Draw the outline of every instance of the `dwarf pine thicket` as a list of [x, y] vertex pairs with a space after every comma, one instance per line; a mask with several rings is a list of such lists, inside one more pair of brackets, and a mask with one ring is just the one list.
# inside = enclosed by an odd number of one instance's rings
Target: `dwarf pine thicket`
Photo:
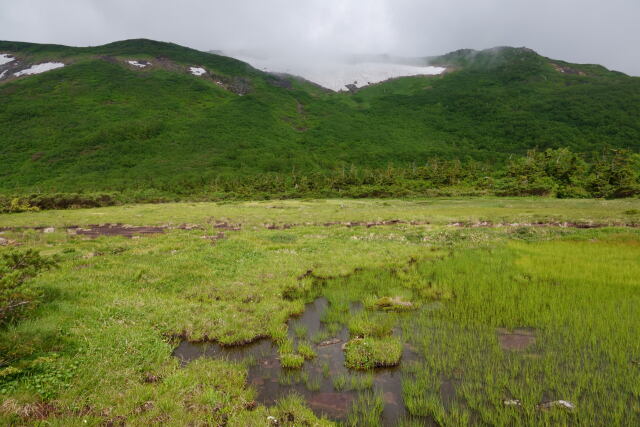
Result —
[[510, 159], [503, 169], [497, 170], [482, 162], [433, 159], [424, 165], [405, 168], [366, 169], [354, 166], [336, 171], [305, 176], [298, 174], [270, 174], [241, 178], [215, 179], [212, 183], [152, 189], [105, 193], [64, 193], [0, 196], [0, 212], [21, 212], [33, 210], [108, 206], [130, 202], [163, 202], [183, 200], [246, 200], [339, 197], [345, 198], [451, 196], [538, 196], [562, 198], [622, 198], [640, 196], [640, 155], [624, 150], [607, 150], [586, 161], [584, 156], [565, 149], [549, 149], [543, 152], [532, 150], [525, 157], [516, 156]]

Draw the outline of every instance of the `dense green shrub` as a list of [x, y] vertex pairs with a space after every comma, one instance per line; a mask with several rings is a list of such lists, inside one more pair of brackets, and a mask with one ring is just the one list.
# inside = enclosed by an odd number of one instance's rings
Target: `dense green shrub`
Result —
[[9, 198], [5, 197], [0, 197], [0, 212], [10, 213], [43, 210], [81, 208], [91, 208], [109, 206], [117, 204], [118, 200], [114, 194], [102, 193], [83, 194], [73, 193], [54, 193], [52, 194], [34, 194]]
[[572, 152], [566, 148], [556, 149], [548, 149], [544, 151], [530, 150], [525, 157], [513, 157], [507, 165], [505, 176], [500, 182], [496, 191], [497, 195], [522, 196], [556, 196], [560, 198], [604, 197], [613, 198], [631, 197], [640, 193], [640, 162], [637, 155], [627, 150], [605, 150], [590, 163], [586, 161], [584, 156]]
[[591, 166], [586, 188], [595, 197], [618, 198], [631, 197], [640, 194], [640, 156], [627, 150], [609, 150], [602, 153]]
[[531, 150], [524, 156], [514, 156], [503, 166], [473, 161], [448, 160], [435, 158], [422, 165], [405, 167], [389, 166], [381, 169], [354, 166], [319, 172], [268, 173], [257, 175], [235, 176], [219, 176], [213, 179], [196, 178], [160, 185], [156, 188], [148, 188], [109, 193], [62, 193], [0, 196], [0, 212], [20, 212], [33, 210], [99, 207], [131, 202], [152, 203], [187, 200], [194, 201], [253, 200], [342, 197], [346, 198], [425, 197], [454, 197], [487, 195], [510, 196], [537, 196], [567, 198], [612, 198], [633, 197], [640, 194], [640, 156], [625, 150], [606, 150], [593, 156], [575, 153], [566, 148], [541, 150]]
[[40, 294], [28, 284], [28, 280], [42, 271], [53, 267], [57, 264], [54, 259], [42, 257], [38, 252], [30, 249], [25, 251], [10, 250], [0, 255], [0, 326], [18, 319], [36, 307]]

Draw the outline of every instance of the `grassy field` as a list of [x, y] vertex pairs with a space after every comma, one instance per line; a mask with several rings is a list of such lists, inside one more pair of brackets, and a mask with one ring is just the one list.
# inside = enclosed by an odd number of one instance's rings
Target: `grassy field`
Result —
[[[482, 199], [376, 200], [333, 200], [137, 205], [81, 210], [32, 212], [0, 215], [1, 236], [9, 245], [0, 247], [0, 254], [33, 249], [48, 259], [57, 259], [58, 267], [38, 274], [27, 282], [39, 297], [38, 309], [0, 329], [0, 424], [93, 425], [285, 425], [330, 425], [335, 422], [308, 408], [304, 398], [294, 394], [271, 406], [260, 403], [259, 384], [248, 381], [254, 361], [204, 357], [184, 364], [171, 354], [183, 340], [239, 344], [265, 337], [277, 347], [278, 362], [291, 366], [319, 364], [330, 378], [329, 367], [314, 359], [320, 342], [347, 328], [346, 363], [360, 369], [333, 379], [336, 394], [349, 387], [355, 393], [348, 415], [339, 421], [348, 425], [391, 424], [386, 411], [390, 400], [376, 385], [377, 366], [394, 365], [403, 347], [413, 356], [402, 355], [397, 369], [402, 379], [397, 405], [405, 410], [393, 423], [404, 425], [632, 425], [640, 422], [640, 287], [640, 200]], [[287, 320], [320, 296], [329, 301], [316, 335], [300, 326], [288, 332]], [[162, 227], [159, 233], [134, 237], [81, 235], [92, 224], [115, 224]], [[318, 388], [313, 379], [303, 378], [308, 389]]]

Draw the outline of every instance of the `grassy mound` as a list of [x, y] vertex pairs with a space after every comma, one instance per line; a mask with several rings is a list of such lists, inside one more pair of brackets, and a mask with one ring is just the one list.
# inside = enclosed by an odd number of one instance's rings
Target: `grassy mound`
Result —
[[355, 338], [349, 341], [345, 346], [345, 363], [348, 368], [362, 370], [384, 367], [395, 366], [399, 364], [402, 353], [402, 344], [399, 339], [391, 337], [385, 338]]

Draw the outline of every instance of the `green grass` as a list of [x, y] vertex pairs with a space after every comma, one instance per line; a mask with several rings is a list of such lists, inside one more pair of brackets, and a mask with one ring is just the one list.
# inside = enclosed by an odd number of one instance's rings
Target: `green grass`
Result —
[[305, 358], [301, 355], [297, 354], [285, 353], [287, 354], [281, 354], [280, 359], [281, 364], [283, 368], [292, 369], [298, 369], [302, 367], [304, 363]]
[[304, 357], [305, 360], [310, 360], [315, 358], [316, 357], [316, 353], [312, 346], [308, 343], [304, 342], [302, 342], [298, 344], [297, 351], [300, 355]]
[[346, 425], [355, 427], [356, 426], [382, 426], [381, 416], [384, 405], [382, 396], [380, 394], [373, 392], [366, 392], [358, 395], [357, 400], [353, 403], [352, 410], [349, 415]]
[[[337, 330], [346, 326], [371, 340], [387, 340], [390, 328], [401, 328], [396, 338], [419, 353], [417, 360], [401, 360], [403, 397], [411, 416], [428, 416], [454, 426], [467, 423], [509, 425], [553, 424], [632, 425], [639, 419], [640, 332], [637, 321], [640, 234], [636, 228], [614, 226], [627, 222], [640, 203], [634, 200], [485, 199], [273, 201], [220, 204], [210, 203], [123, 206], [82, 210], [31, 212], [0, 215], [0, 227], [54, 226], [53, 234], [29, 229], [3, 231], [1, 237], [22, 243], [18, 250], [34, 249], [45, 257], [59, 256], [59, 268], [42, 272], [24, 282], [40, 295], [39, 306], [25, 318], [0, 329], [0, 424], [34, 424], [36, 420], [27, 416], [47, 404], [54, 408], [43, 422], [60, 425], [125, 421], [133, 425], [154, 423], [177, 424], [186, 422], [237, 425], [263, 424], [269, 416], [287, 421], [290, 412], [297, 422], [331, 424], [316, 418], [299, 397], [287, 398], [270, 408], [254, 404], [257, 390], [246, 383], [248, 364], [206, 358], [183, 366], [171, 355], [181, 336], [194, 340], [207, 339], [229, 344], [269, 335], [283, 352], [303, 364], [305, 350], [287, 339], [286, 320], [304, 311], [305, 305], [321, 294], [330, 304], [323, 318]], [[197, 223], [202, 230], [171, 229], [162, 234], [134, 239], [103, 237], [93, 240], [66, 233], [62, 226], [117, 222], [142, 225]], [[503, 351], [497, 334], [501, 329], [531, 328], [536, 342], [524, 351]], [[367, 310], [367, 299], [394, 296], [417, 303], [419, 309], [404, 313]], [[374, 393], [357, 401], [351, 420], [368, 415], [371, 422], [379, 422], [378, 399]], [[528, 227], [520, 224], [541, 221], [613, 224], [603, 229]], [[243, 225], [239, 231], [229, 231], [213, 245], [201, 236], [211, 234], [217, 220]], [[372, 227], [324, 226], [330, 222], [376, 221], [393, 219], [419, 222]], [[285, 298], [282, 292], [306, 279], [299, 279], [310, 269], [318, 279], [296, 298]], [[345, 390], [371, 390], [372, 377], [334, 379]], [[538, 411], [537, 404], [562, 398], [576, 404], [576, 411]], [[507, 222], [521, 225], [492, 228], [452, 227], [449, 222]], [[287, 230], [269, 230], [264, 224], [300, 224]], [[434, 301], [429, 289], [439, 289], [451, 297]], [[504, 399], [520, 399], [523, 408], [504, 407]], [[452, 384], [453, 396], [440, 395], [446, 384]], [[316, 377], [305, 379], [311, 389], [319, 385]], [[359, 311], [350, 309], [358, 301], [364, 308]]]
[[[425, 312], [406, 327], [405, 332], [425, 356], [424, 361], [409, 368], [403, 387], [411, 413], [451, 421], [452, 413], [442, 408], [437, 390], [443, 379], [454, 381], [456, 392], [454, 407], [461, 411], [471, 410], [484, 423], [501, 425], [559, 423], [626, 425], [635, 423], [640, 417], [637, 386], [640, 373], [631, 363], [640, 350], [638, 339], [639, 329], [633, 313], [638, 302], [639, 247], [636, 233], [617, 232], [604, 234], [590, 233], [557, 241], [531, 242], [510, 242], [495, 248], [467, 250], [427, 269], [435, 281], [450, 285], [457, 297], [439, 310]], [[497, 328], [513, 329], [522, 327], [533, 328], [536, 338], [534, 346], [522, 352], [503, 351], [497, 339]], [[538, 404], [559, 399], [570, 401], [578, 408], [574, 411], [552, 410], [547, 412], [536, 409]], [[502, 404], [507, 399], [519, 399], [523, 405], [521, 410]]]
[[362, 338], [367, 337], [383, 337], [391, 335], [396, 320], [390, 316], [372, 314], [374, 313], [363, 312], [362, 314], [354, 316], [353, 315], [348, 324], [349, 331], [352, 337], [358, 337]]
[[338, 391], [353, 391], [351, 390], [360, 391], [365, 390], [373, 388], [374, 384], [374, 375], [370, 372], [365, 373], [358, 373], [347, 375], [340, 375], [336, 376], [333, 380], [333, 384], [334, 388]]

